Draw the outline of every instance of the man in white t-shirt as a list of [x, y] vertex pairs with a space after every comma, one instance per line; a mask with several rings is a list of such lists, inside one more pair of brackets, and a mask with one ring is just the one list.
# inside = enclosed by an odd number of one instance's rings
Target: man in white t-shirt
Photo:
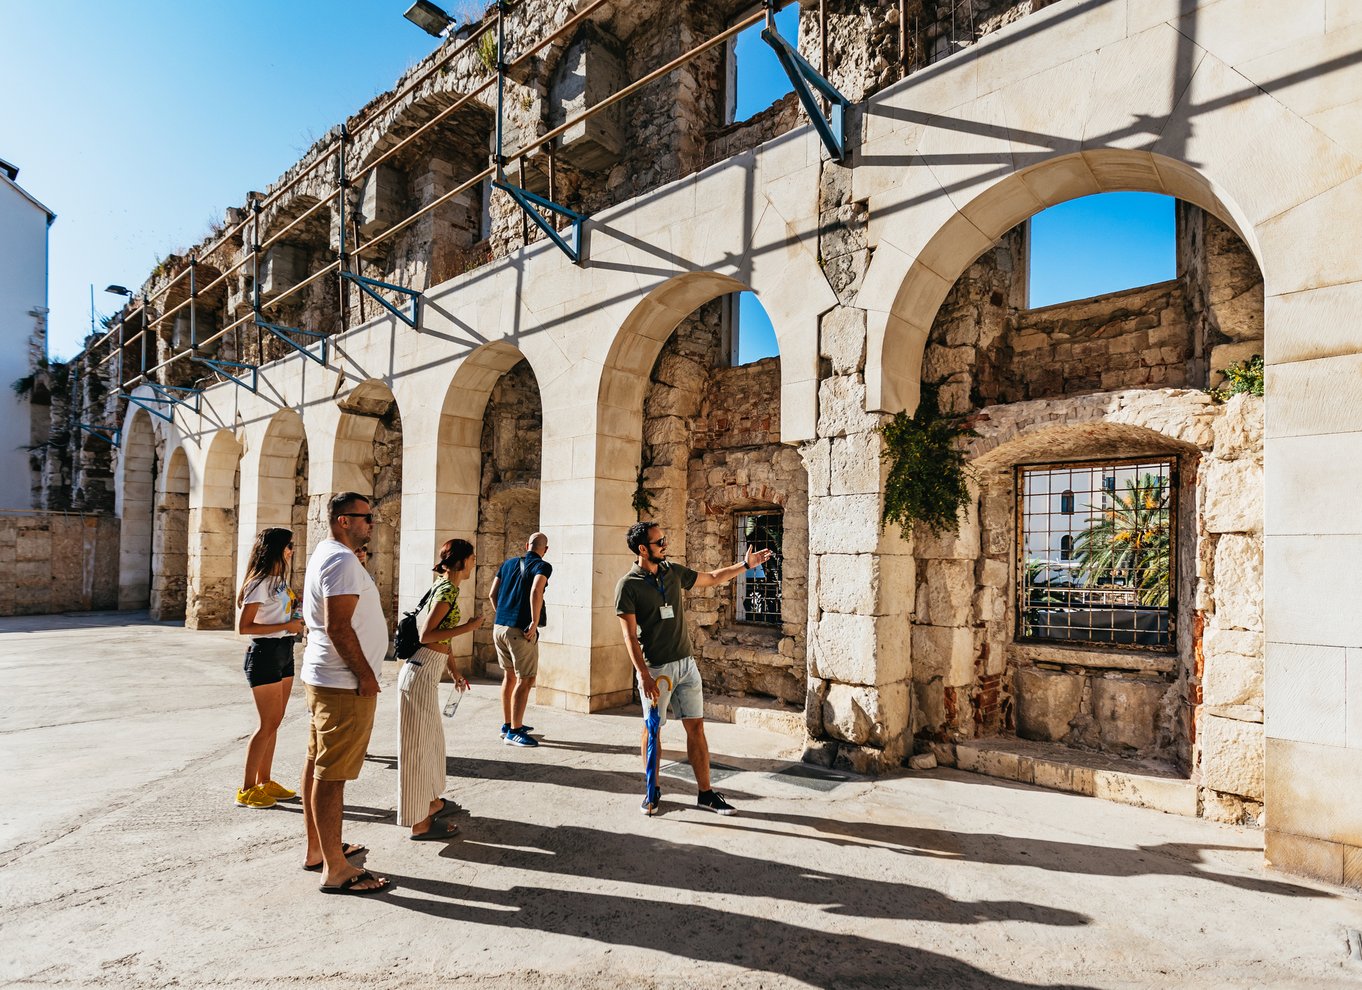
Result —
[[303, 776], [303, 805], [308, 847], [305, 865], [311, 866], [320, 857], [324, 878], [323, 893], [366, 894], [388, 889], [390, 881], [349, 864], [341, 840], [344, 784], [360, 775], [371, 733], [379, 686], [378, 678], [388, 647], [389, 635], [377, 588], [353, 551], [368, 542], [372, 529], [372, 513], [368, 498], [353, 491], [335, 495], [328, 504], [331, 538], [319, 544], [309, 560], [304, 581], [303, 616], [309, 634], [301, 668], [310, 714], [308, 753]]

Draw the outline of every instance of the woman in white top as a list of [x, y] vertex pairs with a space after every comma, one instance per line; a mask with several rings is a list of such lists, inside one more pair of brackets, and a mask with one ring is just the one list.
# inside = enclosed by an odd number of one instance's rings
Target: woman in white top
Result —
[[273, 780], [271, 774], [277, 731], [285, 712], [294, 674], [293, 646], [305, 626], [294, 610], [297, 599], [289, 585], [294, 548], [290, 529], [268, 528], [257, 535], [237, 601], [240, 610], [238, 633], [253, 637], [243, 665], [259, 716], [259, 726], [249, 740], [242, 788], [236, 794], [236, 805], [249, 808], [266, 808], [297, 795]]
[[454, 539], [442, 544], [439, 561], [433, 569], [437, 576], [417, 621], [421, 632], [421, 648], [405, 662], [399, 674], [398, 824], [410, 827], [409, 838], [414, 841], [438, 841], [452, 839], [458, 827], [443, 819], [458, 807], [440, 794], [445, 788], [446, 747], [438, 697], [438, 685], [445, 670], [467, 689], [467, 682], [458, 669], [449, 644], [454, 636], [474, 632], [483, 621], [480, 615], [464, 620], [459, 607], [458, 585], [472, 573], [475, 562], [474, 548], [466, 540]]

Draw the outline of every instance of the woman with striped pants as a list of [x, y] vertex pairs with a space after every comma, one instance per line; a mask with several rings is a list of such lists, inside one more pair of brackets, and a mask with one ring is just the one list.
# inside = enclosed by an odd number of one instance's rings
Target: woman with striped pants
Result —
[[414, 841], [438, 841], [451, 839], [459, 829], [443, 818], [457, 810], [455, 803], [440, 796], [445, 787], [446, 747], [438, 697], [441, 674], [447, 669], [455, 680], [468, 684], [456, 668], [449, 643], [454, 636], [473, 632], [482, 622], [480, 615], [461, 622], [457, 585], [472, 573], [475, 557], [472, 545], [465, 540], [453, 539], [443, 543], [435, 570], [436, 578], [417, 621], [423, 647], [404, 663], [399, 675], [398, 825], [411, 827], [409, 838]]

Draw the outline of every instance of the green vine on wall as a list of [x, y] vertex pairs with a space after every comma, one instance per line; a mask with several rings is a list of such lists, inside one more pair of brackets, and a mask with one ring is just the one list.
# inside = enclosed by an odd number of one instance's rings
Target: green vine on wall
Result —
[[1220, 386], [1209, 390], [1213, 399], [1222, 402], [1237, 394], [1248, 394], [1260, 397], [1264, 395], [1264, 358], [1260, 355], [1255, 355], [1246, 360], [1232, 364], [1221, 372], [1225, 380]]
[[960, 439], [978, 436], [977, 432], [965, 424], [964, 417], [942, 415], [939, 406], [936, 386], [923, 383], [918, 407], [912, 417], [902, 410], [879, 429], [886, 443], [880, 457], [890, 464], [881, 525], [897, 524], [906, 538], [914, 525], [920, 523], [936, 534], [958, 530], [960, 510], [969, 503], [967, 455], [959, 443]]
[[497, 67], [497, 39], [494, 31], [490, 28], [480, 37], [477, 50], [480, 60], [488, 72], [495, 72]]

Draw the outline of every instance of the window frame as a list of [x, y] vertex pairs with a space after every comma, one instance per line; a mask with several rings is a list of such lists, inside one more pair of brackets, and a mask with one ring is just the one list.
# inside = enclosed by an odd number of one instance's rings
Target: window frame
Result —
[[[762, 581], [775, 583], [777, 608], [772, 619], [757, 619], [744, 617], [748, 570], [737, 577], [733, 587], [733, 622], [744, 626], [780, 630], [784, 621], [783, 597], [784, 575], [783, 567], [784, 555], [784, 508], [775, 507], [751, 507], [733, 510], [731, 514], [734, 545], [740, 558], [747, 545], [745, 521], [752, 518], [775, 517], [780, 522], [779, 536], [773, 543], [773, 560], [776, 564], [776, 575], [773, 580], [769, 576]], [[754, 545], [755, 550], [763, 548]]]
[[[1177, 655], [1179, 634], [1179, 573], [1178, 560], [1182, 542], [1179, 492], [1180, 484], [1180, 459], [1177, 454], [1164, 452], [1135, 457], [1113, 458], [1082, 458], [1077, 460], [1015, 465], [1013, 471], [1015, 505], [1013, 518], [1014, 542], [1013, 589], [1010, 597], [1014, 613], [1013, 643], [1029, 647], [1070, 647], [1103, 653], [1135, 652]], [[1167, 644], [1147, 644], [1128, 642], [1106, 642], [1089, 639], [1066, 639], [1038, 636], [1025, 633], [1027, 544], [1025, 479], [1028, 472], [1067, 470], [1093, 470], [1102, 480], [1094, 493], [1113, 494], [1105, 486], [1106, 470], [1156, 464], [1167, 465], [1169, 556], [1167, 623]], [[1046, 513], [1069, 518], [1061, 513]]]

